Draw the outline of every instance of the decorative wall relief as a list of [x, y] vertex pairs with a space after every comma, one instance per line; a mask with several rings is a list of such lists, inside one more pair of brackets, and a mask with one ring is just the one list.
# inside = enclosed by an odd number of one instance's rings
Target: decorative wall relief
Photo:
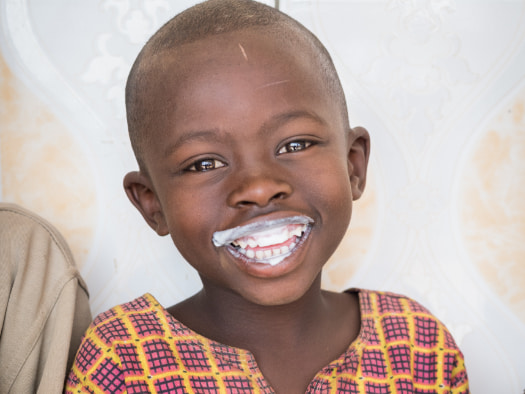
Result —
[[521, 89], [503, 106], [480, 132], [470, 150], [466, 154], [468, 158], [464, 167], [462, 177], [464, 181], [461, 188], [462, 205], [461, 210], [461, 230], [465, 244], [472, 262], [479, 270], [485, 281], [522, 322], [525, 323], [525, 251], [525, 166], [525, 89]]

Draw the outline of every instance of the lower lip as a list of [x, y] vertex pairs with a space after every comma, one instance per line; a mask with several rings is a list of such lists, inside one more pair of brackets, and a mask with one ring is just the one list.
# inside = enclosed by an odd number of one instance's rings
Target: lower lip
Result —
[[301, 257], [304, 247], [304, 245], [309, 238], [312, 228], [311, 226], [307, 226], [306, 230], [289, 255], [281, 262], [273, 266], [255, 259], [251, 259], [241, 254], [234, 248], [228, 245], [226, 249], [235, 260], [236, 264], [244, 271], [250, 275], [263, 278], [270, 278], [284, 275], [294, 270], [302, 261]]

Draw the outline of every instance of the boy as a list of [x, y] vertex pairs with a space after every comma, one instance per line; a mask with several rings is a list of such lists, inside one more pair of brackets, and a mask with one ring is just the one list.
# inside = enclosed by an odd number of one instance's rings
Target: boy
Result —
[[365, 185], [370, 136], [363, 128], [350, 128], [343, 91], [328, 52], [314, 36], [295, 21], [272, 8], [247, 0], [212, 0], [184, 11], [161, 28], [142, 49], [131, 71], [125, 93], [130, 136], [140, 171], [127, 174], [123, 182], [127, 195], [151, 227], [161, 236], [169, 234], [185, 259], [198, 271], [204, 287], [198, 294], [166, 310], [149, 294], [100, 315], [87, 332], [68, 381], [68, 392], [295, 393], [354, 393], [469, 392], [462, 356], [447, 330], [422, 307], [405, 297], [356, 289], [341, 294], [320, 290], [321, 269], [340, 242], [349, 224], [353, 200], [360, 198]]

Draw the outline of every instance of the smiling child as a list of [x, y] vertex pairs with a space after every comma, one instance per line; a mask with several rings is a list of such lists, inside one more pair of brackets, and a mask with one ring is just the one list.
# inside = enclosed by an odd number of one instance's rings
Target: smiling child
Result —
[[245, 0], [212, 0], [186, 10], [168, 22], [147, 42], [132, 68], [125, 91], [129, 133], [140, 170], [126, 175], [123, 185], [130, 200], [158, 235], [170, 235], [177, 249], [199, 273], [203, 290], [181, 303], [165, 309], [149, 294], [99, 315], [88, 330], [68, 380], [67, 392], [190, 393], [468, 393], [468, 384], [463, 357], [446, 328], [424, 308], [408, 298], [394, 294], [355, 289], [340, 294], [321, 290], [321, 270], [340, 242], [350, 222], [353, 203], [364, 191], [370, 146], [366, 129], [350, 127], [343, 90], [329, 54], [316, 37], [293, 19], [268, 6]]

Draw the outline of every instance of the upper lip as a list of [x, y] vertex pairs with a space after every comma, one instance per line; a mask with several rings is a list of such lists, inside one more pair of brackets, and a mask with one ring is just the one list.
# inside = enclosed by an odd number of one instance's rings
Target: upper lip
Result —
[[295, 224], [299, 223], [304, 224], [311, 224], [315, 221], [308, 216], [301, 214], [295, 214], [282, 217], [277, 217], [259, 218], [255, 221], [221, 231], [217, 231], [213, 234], [212, 241], [216, 247], [223, 246], [237, 239], [255, 232], [275, 227], [291, 224]]

